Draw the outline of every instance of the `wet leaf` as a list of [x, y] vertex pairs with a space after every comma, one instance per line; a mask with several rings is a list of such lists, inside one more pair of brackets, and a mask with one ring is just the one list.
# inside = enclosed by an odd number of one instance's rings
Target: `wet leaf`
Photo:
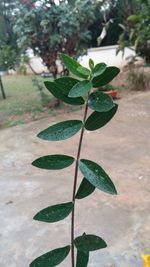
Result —
[[87, 80], [82, 80], [84, 81], [79, 82], [73, 86], [69, 93], [69, 97], [76, 97], [83, 96], [87, 95], [89, 91], [90, 91], [92, 87], [92, 83], [91, 82]]
[[89, 66], [92, 71], [94, 67], [94, 61], [91, 59], [89, 59]]
[[81, 78], [86, 78], [90, 75], [90, 71], [86, 68], [82, 67], [76, 60], [70, 57], [69, 56], [62, 53], [61, 55], [60, 53], [60, 57], [67, 69], [72, 73], [77, 76]]
[[79, 71], [81, 76], [82, 73], [82, 76], [86, 77], [87, 79], [90, 74], [90, 70], [80, 65], [77, 69], [78, 73]]
[[93, 76], [93, 78], [99, 75], [100, 75], [106, 70], [107, 66], [105, 63], [100, 63], [98, 64], [94, 67], [94, 68], [92, 72]]
[[83, 125], [82, 121], [78, 120], [69, 120], [67, 121], [61, 122], [51, 126], [41, 132], [37, 135], [40, 139], [52, 141], [58, 141], [67, 139], [73, 136], [74, 135], [81, 129]]
[[39, 158], [32, 162], [32, 165], [39, 168], [43, 169], [52, 170], [57, 170], [65, 168], [69, 166], [74, 162], [74, 158], [70, 156], [64, 155], [54, 154], [56, 155], [47, 155]]
[[73, 86], [79, 82], [80, 80], [67, 76], [63, 76], [65, 77], [62, 77], [55, 79], [55, 82], [61, 91], [64, 95], [68, 96], [69, 92]]
[[75, 242], [75, 244], [76, 248], [80, 251], [86, 252], [98, 250], [104, 248], [108, 247], [107, 246], [106, 242], [101, 238], [95, 235], [88, 235], [90, 234], [86, 235], [85, 232], [83, 235], [76, 238], [74, 242]]
[[108, 94], [100, 92], [101, 91], [99, 91], [92, 93], [89, 97], [88, 106], [92, 109], [99, 112], [106, 112], [113, 108], [114, 107], [114, 103], [112, 99]]
[[67, 202], [69, 203], [64, 203], [51, 206], [44, 209], [39, 212], [35, 215], [33, 219], [36, 220], [51, 223], [56, 222], [62, 220], [68, 216], [71, 212], [73, 208], [73, 203], [71, 202]]
[[117, 193], [116, 189], [113, 183], [110, 178], [102, 168], [96, 163], [92, 161], [84, 159], [81, 159], [79, 162], [79, 167], [82, 173], [89, 182], [94, 186], [100, 190], [110, 194], [116, 195]]
[[85, 178], [83, 178], [83, 179], [76, 194], [76, 199], [81, 199], [86, 197], [94, 192], [95, 188], [95, 186], [94, 186]]
[[30, 267], [53, 267], [61, 263], [68, 255], [70, 251], [70, 246], [64, 246], [66, 247], [58, 248], [56, 249], [46, 253], [39, 257], [34, 260], [30, 265]]
[[100, 75], [97, 76], [92, 79], [93, 87], [101, 87], [107, 84], [115, 78], [113, 77], [116, 77], [120, 71], [117, 67], [107, 67], [104, 72]]
[[117, 111], [118, 107], [118, 106], [116, 103], [115, 106], [110, 110], [106, 112], [98, 112], [96, 111], [91, 114], [86, 121], [85, 126], [86, 129], [90, 131], [93, 131], [98, 129], [106, 125], [114, 116]]
[[77, 267], [87, 267], [88, 266], [89, 256], [89, 252], [85, 252], [78, 250], [77, 251], [76, 266]]
[[[56, 79], [56, 81], [55, 82], [45, 81], [44, 83], [46, 87], [52, 95], [59, 99], [68, 104], [75, 105], [80, 105], [84, 104], [84, 102], [83, 98], [79, 97], [80, 98], [72, 98], [68, 97], [68, 94], [70, 90], [73, 86], [74, 84], [78, 82], [79, 81], [72, 78], [67, 77], [63, 77], [63, 78]], [[68, 82], [68, 86], [65, 87], [65, 83], [66, 85]]]

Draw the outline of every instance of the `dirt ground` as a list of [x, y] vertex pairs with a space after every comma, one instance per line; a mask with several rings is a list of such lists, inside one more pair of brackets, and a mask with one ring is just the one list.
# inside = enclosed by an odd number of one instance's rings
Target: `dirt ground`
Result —
[[[118, 196], [112, 196], [96, 190], [94, 194], [85, 199], [76, 202], [76, 235], [81, 234], [84, 232], [98, 235], [105, 239], [109, 248], [91, 253], [89, 267], [143, 267], [141, 255], [150, 253], [150, 236], [149, 232], [150, 228], [150, 93], [141, 93], [128, 98], [119, 100], [119, 109], [118, 113], [112, 121], [105, 127], [95, 132], [86, 132], [84, 138], [84, 147], [82, 151], [82, 158], [90, 159], [100, 164], [107, 172], [111, 177], [115, 184], [119, 193]], [[63, 142], [48, 142], [40, 140], [35, 137], [37, 133], [48, 126], [52, 123], [66, 119], [83, 117], [81, 109], [78, 112], [71, 114], [63, 114], [56, 117], [51, 117], [24, 125], [6, 129], [0, 131], [0, 186], [1, 190], [0, 201], [0, 216], [1, 220], [0, 229], [0, 267], [27, 267], [34, 258], [50, 250], [60, 246], [64, 246], [70, 244], [70, 217], [62, 221], [55, 224], [48, 224], [32, 220], [32, 217], [41, 209], [53, 204], [70, 201], [72, 193], [73, 174], [74, 166], [65, 169], [60, 171], [49, 171], [37, 169], [31, 166], [31, 162], [37, 157], [48, 154], [63, 153], [70, 155], [76, 155], [79, 134]], [[59, 266], [66, 267], [70, 267], [70, 258], [69, 257]], [[83, 178], [80, 174], [79, 181]]]

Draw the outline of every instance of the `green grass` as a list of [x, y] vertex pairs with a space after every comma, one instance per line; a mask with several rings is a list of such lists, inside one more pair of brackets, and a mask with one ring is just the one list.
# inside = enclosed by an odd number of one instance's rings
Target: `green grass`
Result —
[[[3, 76], [2, 79], [7, 99], [3, 101], [0, 90], [0, 126], [1, 128], [15, 125], [24, 123], [24, 121], [21, 116], [25, 114], [30, 114], [30, 116], [34, 119], [38, 119], [39, 116], [40, 118], [40, 113], [45, 111], [47, 109], [42, 106], [41, 96], [40, 98], [40, 93], [37, 88], [33, 84], [32, 80], [34, 76], [22, 76], [17, 75], [13, 76]], [[51, 97], [46, 88], [45, 89], [43, 85], [43, 91], [46, 96], [47, 100], [49, 101]], [[40, 77], [36, 78], [39, 80], [42, 85], [44, 81], [44, 78]], [[16, 121], [15, 119], [16, 116]]]

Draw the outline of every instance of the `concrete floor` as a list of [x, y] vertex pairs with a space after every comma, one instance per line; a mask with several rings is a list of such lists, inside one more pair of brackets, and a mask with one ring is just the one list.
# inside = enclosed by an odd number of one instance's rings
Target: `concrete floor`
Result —
[[[149, 232], [150, 228], [150, 93], [142, 93], [119, 101], [119, 110], [117, 115], [107, 126], [95, 132], [86, 132], [84, 138], [84, 147], [82, 151], [82, 157], [98, 162], [107, 172], [115, 182], [119, 195], [115, 197], [96, 190], [94, 194], [85, 199], [76, 202], [76, 235], [85, 232], [100, 235], [108, 244], [108, 248], [103, 250], [91, 253], [89, 267], [142, 267], [141, 254], [150, 253], [150, 236]], [[48, 142], [37, 139], [36, 134], [41, 130], [48, 126], [53, 122], [73, 118], [81, 118], [82, 112], [78, 111], [72, 115], [65, 114], [20, 126], [7, 129], [0, 131], [0, 186], [1, 190], [0, 201], [0, 222], [0, 236], [1, 240], [0, 245], [0, 267], [27, 267], [34, 258], [52, 249], [60, 246], [64, 246], [70, 243], [70, 217], [62, 221], [55, 224], [48, 224], [32, 220], [35, 213], [41, 209], [53, 204], [69, 201], [72, 193], [73, 173], [73, 166], [60, 171], [50, 171], [42, 170], [32, 167], [30, 163], [37, 157], [48, 154], [63, 153], [70, 155], [76, 155], [79, 134], [63, 142]], [[70, 267], [70, 258], [69, 257], [59, 266], [66, 267]], [[80, 174], [79, 181], [82, 177]]]

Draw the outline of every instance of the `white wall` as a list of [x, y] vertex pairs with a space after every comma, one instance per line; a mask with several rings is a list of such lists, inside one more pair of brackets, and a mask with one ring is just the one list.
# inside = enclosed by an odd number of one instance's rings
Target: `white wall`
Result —
[[[103, 62], [111, 66], [111, 65], [116, 66], [121, 68], [121, 67], [125, 66], [127, 62], [127, 58], [130, 56], [135, 55], [134, 51], [130, 49], [127, 48], [126, 47], [124, 57], [120, 51], [118, 55], [116, 55], [117, 44], [113, 46], [101, 47], [88, 49], [87, 54], [80, 58], [79, 57], [79, 62], [85, 66], [86, 67], [88, 67], [88, 62], [89, 58], [92, 58], [96, 64], [97, 63]], [[34, 56], [31, 50], [29, 54], [30, 56], [30, 62], [32, 66], [36, 72], [40, 73], [44, 71], [47, 71], [47, 68], [42, 64], [42, 60], [39, 58]], [[58, 70], [60, 71], [62, 70], [60, 62], [59, 61], [57, 62], [58, 66]], [[28, 68], [28, 72], [31, 72], [30, 68], [29, 70]]]
[[95, 63], [98, 63], [103, 62], [111, 66], [111, 65], [116, 66], [121, 68], [122, 67], [126, 65], [128, 56], [132, 56], [136, 54], [135, 53], [133, 50], [126, 48], [125, 50], [124, 57], [121, 51], [116, 56], [116, 50], [118, 46], [116, 45], [113, 46], [101, 47], [88, 49], [87, 54], [88, 55], [85, 55], [79, 59], [80, 63], [84, 65], [86, 67], [88, 67], [88, 62], [89, 58], [93, 59]]

